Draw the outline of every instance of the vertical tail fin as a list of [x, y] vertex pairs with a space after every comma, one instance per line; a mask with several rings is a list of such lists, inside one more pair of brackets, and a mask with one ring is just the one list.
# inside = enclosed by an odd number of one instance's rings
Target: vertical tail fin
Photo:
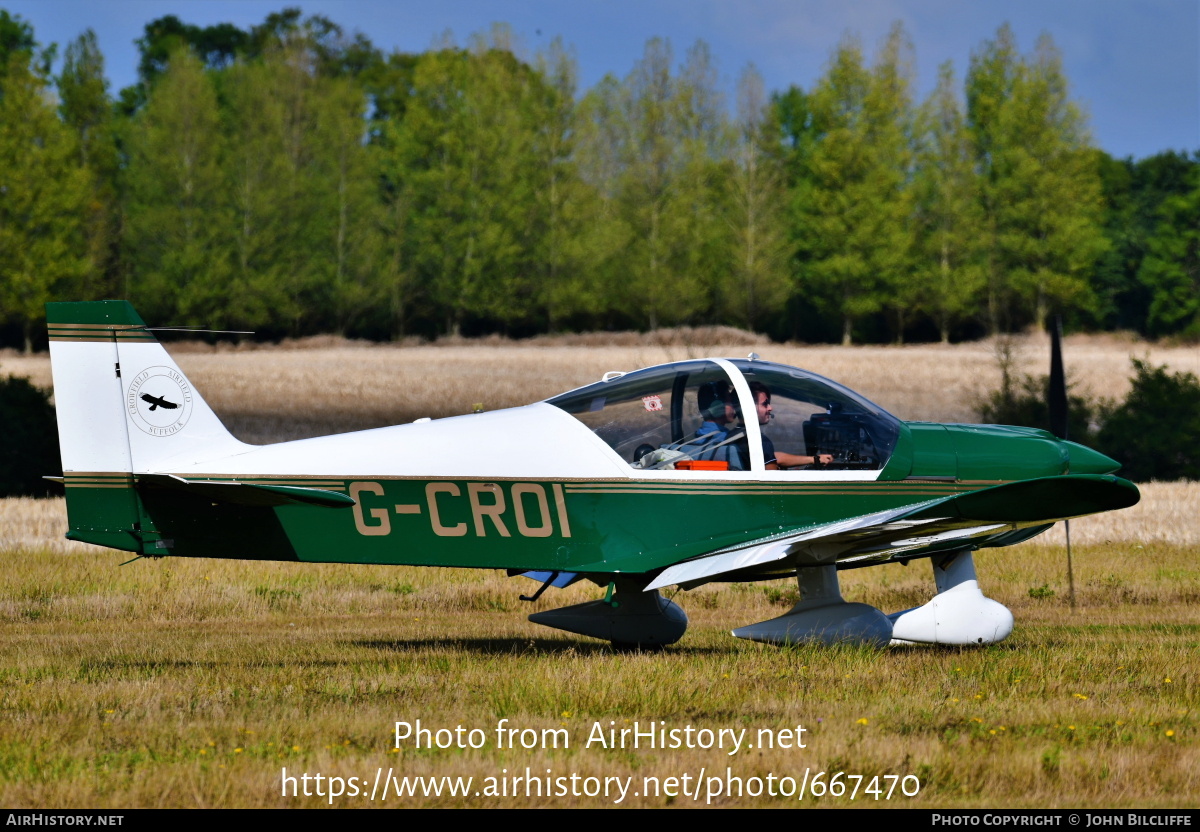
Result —
[[247, 447], [228, 432], [132, 307], [125, 300], [46, 304], [58, 429], [71, 530], [69, 537], [140, 552], [140, 508], [133, 486], [133, 474], [168, 471], [174, 466], [232, 454]]
[[46, 304], [57, 412], [64, 472], [157, 472], [174, 463], [187, 463], [237, 452], [246, 446], [233, 438], [128, 302], [118, 301]]

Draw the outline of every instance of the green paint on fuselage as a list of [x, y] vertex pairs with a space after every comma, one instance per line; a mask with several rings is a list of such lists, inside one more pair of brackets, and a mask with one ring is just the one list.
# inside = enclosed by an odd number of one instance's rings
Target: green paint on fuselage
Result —
[[[353, 511], [303, 505], [269, 507], [233, 505], [162, 488], [110, 489], [70, 488], [69, 496], [76, 513], [89, 505], [113, 519], [102, 531], [143, 539], [142, 553], [154, 555], [410, 565], [644, 573], [720, 548], [969, 490], [971, 486], [927, 483], [747, 483], [610, 481], [601, 483], [505, 481], [380, 479], [344, 482], [346, 491], [356, 488], [360, 505]], [[138, 525], [128, 522], [134, 516], [118, 509], [130, 498], [136, 498]], [[557, 510], [556, 489], [562, 494], [562, 511]]]
[[[347, 495], [357, 502], [351, 510], [316, 505], [244, 506], [209, 499], [219, 491], [157, 488], [148, 480], [133, 487], [89, 487], [94, 480], [82, 480], [67, 489], [73, 538], [124, 548], [154, 555], [615, 573], [647, 573], [715, 550], [869, 514], [988, 488], [1001, 482], [1059, 476], [1067, 469], [1070, 447], [1043, 432], [1017, 428], [913, 423], [904, 427], [896, 451], [879, 480], [871, 482], [837, 482], [782, 478], [773, 481], [683, 480], [528, 481], [402, 478], [363, 480], [321, 478], [319, 487]], [[305, 485], [303, 478], [261, 476], [222, 478], [290, 488]]]

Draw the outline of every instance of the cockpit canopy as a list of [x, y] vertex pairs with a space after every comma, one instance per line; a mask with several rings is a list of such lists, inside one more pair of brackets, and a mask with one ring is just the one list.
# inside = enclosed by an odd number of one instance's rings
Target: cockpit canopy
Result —
[[[547, 400], [580, 420], [632, 467], [643, 470], [754, 470], [749, 444], [758, 426], [767, 467], [777, 457], [784, 468], [803, 469], [815, 467], [811, 459], [798, 465], [798, 457], [833, 456], [825, 470], [880, 470], [887, 464], [899, 437], [899, 420], [857, 393], [814, 373], [762, 360], [723, 360], [703, 359], [650, 367], [575, 390]], [[770, 411], [758, 405], [769, 399]]]

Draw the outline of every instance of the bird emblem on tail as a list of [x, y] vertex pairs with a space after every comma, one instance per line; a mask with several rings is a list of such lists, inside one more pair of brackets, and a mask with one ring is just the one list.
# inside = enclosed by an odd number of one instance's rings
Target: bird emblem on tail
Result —
[[165, 397], [157, 397], [147, 394], [142, 394], [140, 399], [150, 404], [149, 410], [153, 412], [160, 406], [167, 410], [177, 409], [179, 405], [165, 399]]

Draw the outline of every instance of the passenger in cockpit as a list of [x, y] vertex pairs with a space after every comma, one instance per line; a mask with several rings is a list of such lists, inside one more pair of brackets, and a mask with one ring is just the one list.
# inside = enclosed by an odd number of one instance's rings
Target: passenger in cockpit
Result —
[[720, 432], [723, 440], [737, 421], [736, 395], [726, 381], [707, 382], [700, 386], [697, 392], [697, 403], [703, 422], [695, 433], [696, 437], [708, 436]]
[[[793, 454], [775, 450], [773, 443], [764, 433], [761, 434], [765, 468], [769, 470], [786, 469], [815, 464], [828, 465], [834, 460], [832, 454], [818, 454], [814, 456]], [[748, 384], [755, 401], [758, 421], [761, 428], [765, 428], [773, 417], [770, 390], [763, 382], [753, 381]]]
[[748, 470], [748, 458], [744, 453], [744, 428], [738, 424], [739, 414], [736, 393], [726, 381], [713, 381], [701, 385], [697, 391], [697, 405], [703, 420], [692, 438], [677, 449], [697, 460], [728, 461], [730, 470]]

